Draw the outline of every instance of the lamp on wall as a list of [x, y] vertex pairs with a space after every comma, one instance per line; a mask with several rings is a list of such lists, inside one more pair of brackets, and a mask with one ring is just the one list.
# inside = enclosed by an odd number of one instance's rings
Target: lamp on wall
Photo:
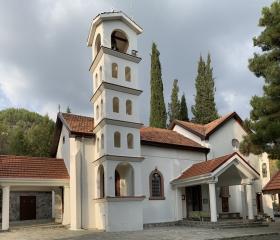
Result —
[[182, 195], [182, 200], [185, 200], [185, 195]]

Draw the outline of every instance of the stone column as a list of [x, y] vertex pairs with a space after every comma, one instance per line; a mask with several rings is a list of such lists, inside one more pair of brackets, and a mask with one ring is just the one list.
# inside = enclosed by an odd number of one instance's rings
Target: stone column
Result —
[[9, 209], [10, 191], [10, 186], [4, 186], [2, 190], [2, 230], [8, 230], [9, 228]]
[[69, 225], [70, 223], [70, 190], [69, 186], [64, 186], [64, 202], [63, 206], [64, 206], [63, 212], [62, 223], [64, 225]]
[[210, 206], [211, 218], [211, 222], [217, 222], [217, 214], [216, 197], [216, 189], [215, 187], [216, 181], [213, 181], [209, 182], [209, 190]]
[[254, 219], [253, 210], [253, 206], [252, 191], [252, 183], [248, 183], [250, 184], [246, 184], [246, 191], [247, 201], [248, 217], [249, 220], [253, 220]]

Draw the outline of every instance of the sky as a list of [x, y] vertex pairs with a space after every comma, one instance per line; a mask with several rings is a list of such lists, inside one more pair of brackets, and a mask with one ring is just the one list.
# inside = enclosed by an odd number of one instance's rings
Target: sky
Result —
[[91, 49], [86, 46], [87, 37], [92, 19], [100, 12], [116, 10], [120, 10], [126, 13], [144, 29], [138, 40], [138, 53], [142, 60], [139, 65], [139, 80], [143, 93], [140, 100], [146, 108], [141, 109], [141, 120], [144, 124], [148, 124], [149, 116], [150, 82], [150, 55], [152, 43], [156, 43], [160, 52], [165, 100], [166, 106], [170, 99], [172, 84], [175, 78], [179, 80], [180, 94], [185, 93], [190, 117], [195, 94], [195, 79], [197, 71], [197, 63], [200, 55], [206, 58], [207, 54], [211, 54], [216, 89], [215, 98], [219, 114], [223, 115], [235, 110], [243, 119], [249, 117], [250, 111], [250, 100], [252, 96], [262, 94], [263, 80], [256, 78], [248, 68], [248, 61], [258, 49], [254, 48], [252, 38], [259, 35], [262, 30], [258, 25], [262, 7], [270, 5], [272, 1], [266, 0], [236, 0], [232, 1], [218, 0], [145, 0], [34, 0], [25, 1], [19, 0], [0, 1], [0, 110], [11, 107], [23, 108], [43, 114], [47, 114], [55, 120], [59, 104], [64, 112], [69, 105], [72, 113], [92, 116], [93, 112], [90, 98], [92, 94], [92, 77], [88, 70], [91, 63]]

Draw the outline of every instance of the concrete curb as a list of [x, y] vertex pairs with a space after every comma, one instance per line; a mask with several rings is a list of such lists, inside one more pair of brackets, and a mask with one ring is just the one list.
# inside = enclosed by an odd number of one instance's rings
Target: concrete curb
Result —
[[216, 238], [206, 239], [209, 240], [232, 240], [241, 239], [248, 238], [248, 239], [258, 236], [256, 237], [265, 236], [278, 236], [278, 234], [280, 238], [280, 233], [276, 232], [274, 232], [272, 233], [257, 234], [241, 235], [243, 236], [228, 237]]

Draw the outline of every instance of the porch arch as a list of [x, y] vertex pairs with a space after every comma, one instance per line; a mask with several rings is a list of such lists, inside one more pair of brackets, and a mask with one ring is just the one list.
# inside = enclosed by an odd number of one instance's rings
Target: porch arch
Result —
[[125, 163], [119, 163], [115, 169], [115, 196], [133, 196], [134, 194], [134, 170], [131, 164], [127, 162], [123, 162]]

